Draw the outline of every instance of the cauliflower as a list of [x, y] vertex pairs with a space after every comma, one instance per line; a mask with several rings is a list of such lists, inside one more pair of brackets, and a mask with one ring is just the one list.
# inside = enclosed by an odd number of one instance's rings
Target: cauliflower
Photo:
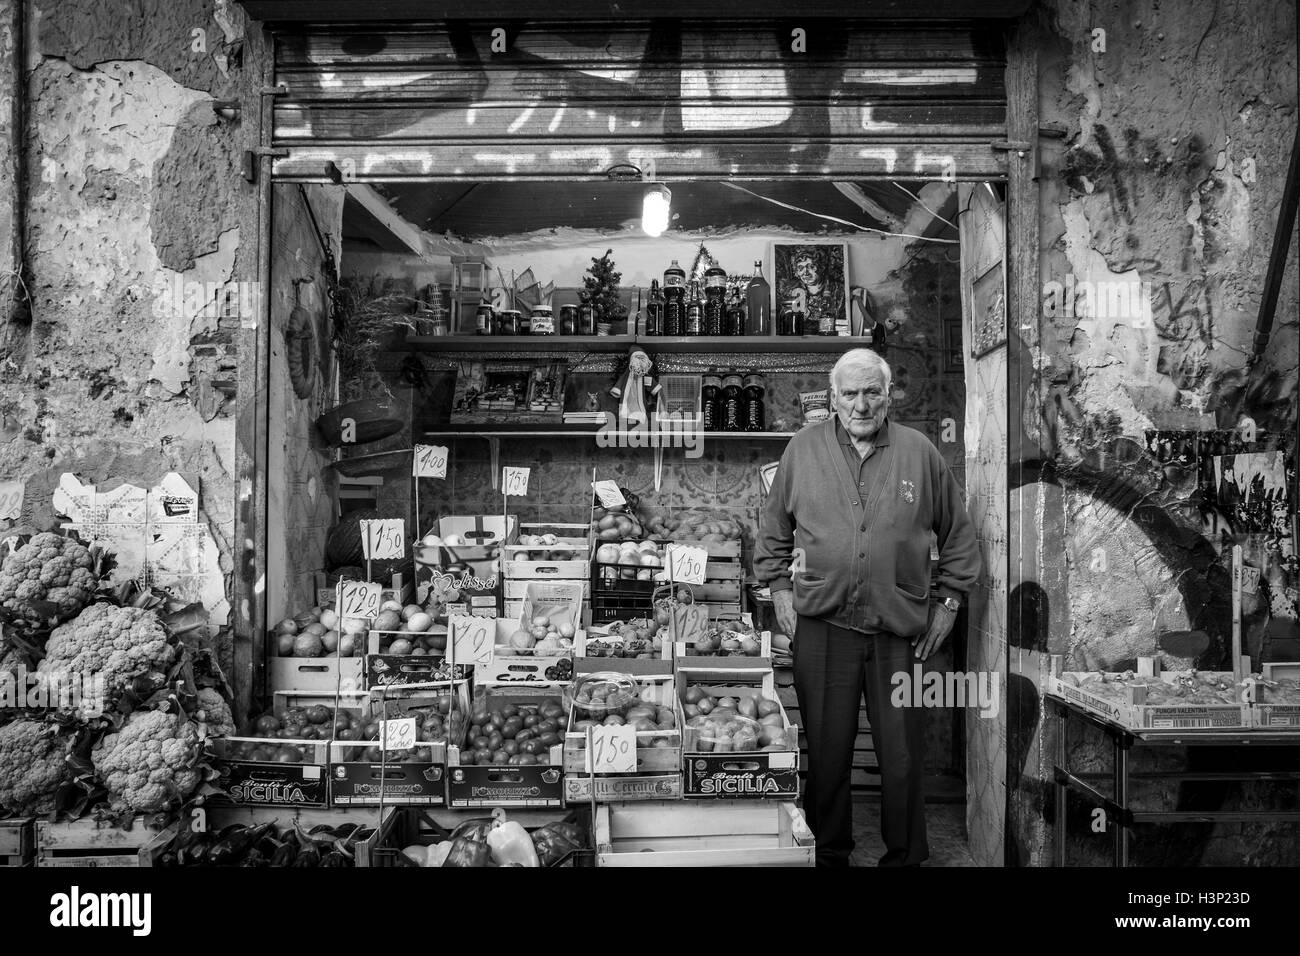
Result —
[[[54, 616], [65, 618], [73, 616], [86, 605], [97, 585], [93, 557], [89, 549], [74, 539], [50, 532], [35, 534], [25, 545], [6, 555], [0, 567], [0, 605], [28, 619], [41, 620]], [[56, 610], [48, 613], [38, 605], [42, 602], [53, 604]]]
[[201, 781], [202, 773], [196, 766], [202, 750], [197, 726], [180, 716], [160, 710], [134, 712], [118, 732], [105, 735], [93, 750], [92, 760], [97, 775], [108, 790], [111, 804], [115, 811], [154, 812], [164, 809], [173, 799], [183, 800], [195, 790]]
[[226, 736], [235, 734], [236, 729], [233, 719], [233, 715], [228, 704], [214, 688], [201, 688], [197, 695], [199, 708], [193, 717], [203, 726], [207, 736]]
[[65, 741], [54, 735], [52, 725], [36, 721], [20, 720], [0, 728], [0, 808], [15, 814], [46, 813], [53, 809], [54, 791], [69, 777]]
[[55, 675], [70, 686], [80, 686], [83, 701], [82, 713], [92, 717], [104, 702], [99, 695], [115, 697], [128, 687], [135, 678], [155, 672], [165, 672], [175, 659], [176, 651], [153, 611], [100, 603], [83, 610], [75, 619], [55, 628], [46, 645], [46, 655], [37, 668], [41, 673]]

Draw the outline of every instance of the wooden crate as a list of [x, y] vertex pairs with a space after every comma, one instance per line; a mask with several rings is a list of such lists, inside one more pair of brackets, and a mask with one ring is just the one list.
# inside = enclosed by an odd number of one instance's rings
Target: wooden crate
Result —
[[595, 821], [597, 866], [712, 867], [743, 866], [814, 866], [814, 839], [801, 811], [791, 802], [722, 801], [711, 803], [617, 803], [597, 807]]
[[28, 865], [34, 857], [35, 843], [34, 817], [0, 819], [0, 867]]
[[36, 866], [41, 867], [151, 867], [178, 832], [175, 823], [162, 831], [147, 829], [139, 816], [131, 830], [124, 830], [89, 819], [58, 823], [41, 820], [36, 822]]
[[[488, 815], [484, 810], [454, 810], [430, 808], [394, 807], [388, 808], [376, 834], [358, 846], [355, 865], [375, 868], [402, 866], [398, 858], [403, 848], [414, 845], [431, 846], [449, 838], [451, 832], [462, 823]], [[512, 809], [504, 811], [506, 819], [517, 822], [530, 832], [550, 823], [568, 822], [577, 823], [589, 832], [589, 814], [578, 808], [558, 808], [554, 809]], [[590, 865], [590, 850], [567, 858], [553, 866]]]

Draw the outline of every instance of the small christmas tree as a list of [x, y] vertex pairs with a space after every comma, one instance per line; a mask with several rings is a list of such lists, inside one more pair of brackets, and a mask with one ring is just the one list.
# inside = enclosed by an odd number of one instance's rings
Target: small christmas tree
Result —
[[597, 322], [615, 323], [626, 319], [628, 309], [622, 304], [619, 289], [621, 272], [615, 271], [611, 248], [599, 259], [592, 257], [593, 264], [583, 278], [585, 294], [589, 297]]

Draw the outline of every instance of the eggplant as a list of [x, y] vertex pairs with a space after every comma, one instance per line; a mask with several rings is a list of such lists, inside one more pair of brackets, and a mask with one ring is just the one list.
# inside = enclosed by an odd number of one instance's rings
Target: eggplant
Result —
[[294, 865], [295, 860], [299, 853], [299, 846], [292, 840], [286, 840], [275, 852], [270, 860], [270, 867], [288, 867]]
[[255, 827], [240, 827], [237, 831], [227, 828], [221, 832], [227, 835], [217, 841], [209, 852], [208, 861], [210, 865], [219, 866], [231, 865], [241, 861], [249, 849], [269, 833], [274, 826], [274, 822], [268, 822]]

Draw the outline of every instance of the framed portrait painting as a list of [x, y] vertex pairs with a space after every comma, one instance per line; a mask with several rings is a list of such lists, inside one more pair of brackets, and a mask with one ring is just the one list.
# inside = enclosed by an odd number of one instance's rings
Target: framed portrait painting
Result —
[[823, 319], [830, 321], [837, 334], [849, 335], [849, 304], [848, 251], [847, 242], [806, 240], [792, 243], [773, 243], [771, 249], [771, 272], [775, 298], [775, 307], [778, 312], [784, 302], [794, 299], [801, 301], [810, 325]]

